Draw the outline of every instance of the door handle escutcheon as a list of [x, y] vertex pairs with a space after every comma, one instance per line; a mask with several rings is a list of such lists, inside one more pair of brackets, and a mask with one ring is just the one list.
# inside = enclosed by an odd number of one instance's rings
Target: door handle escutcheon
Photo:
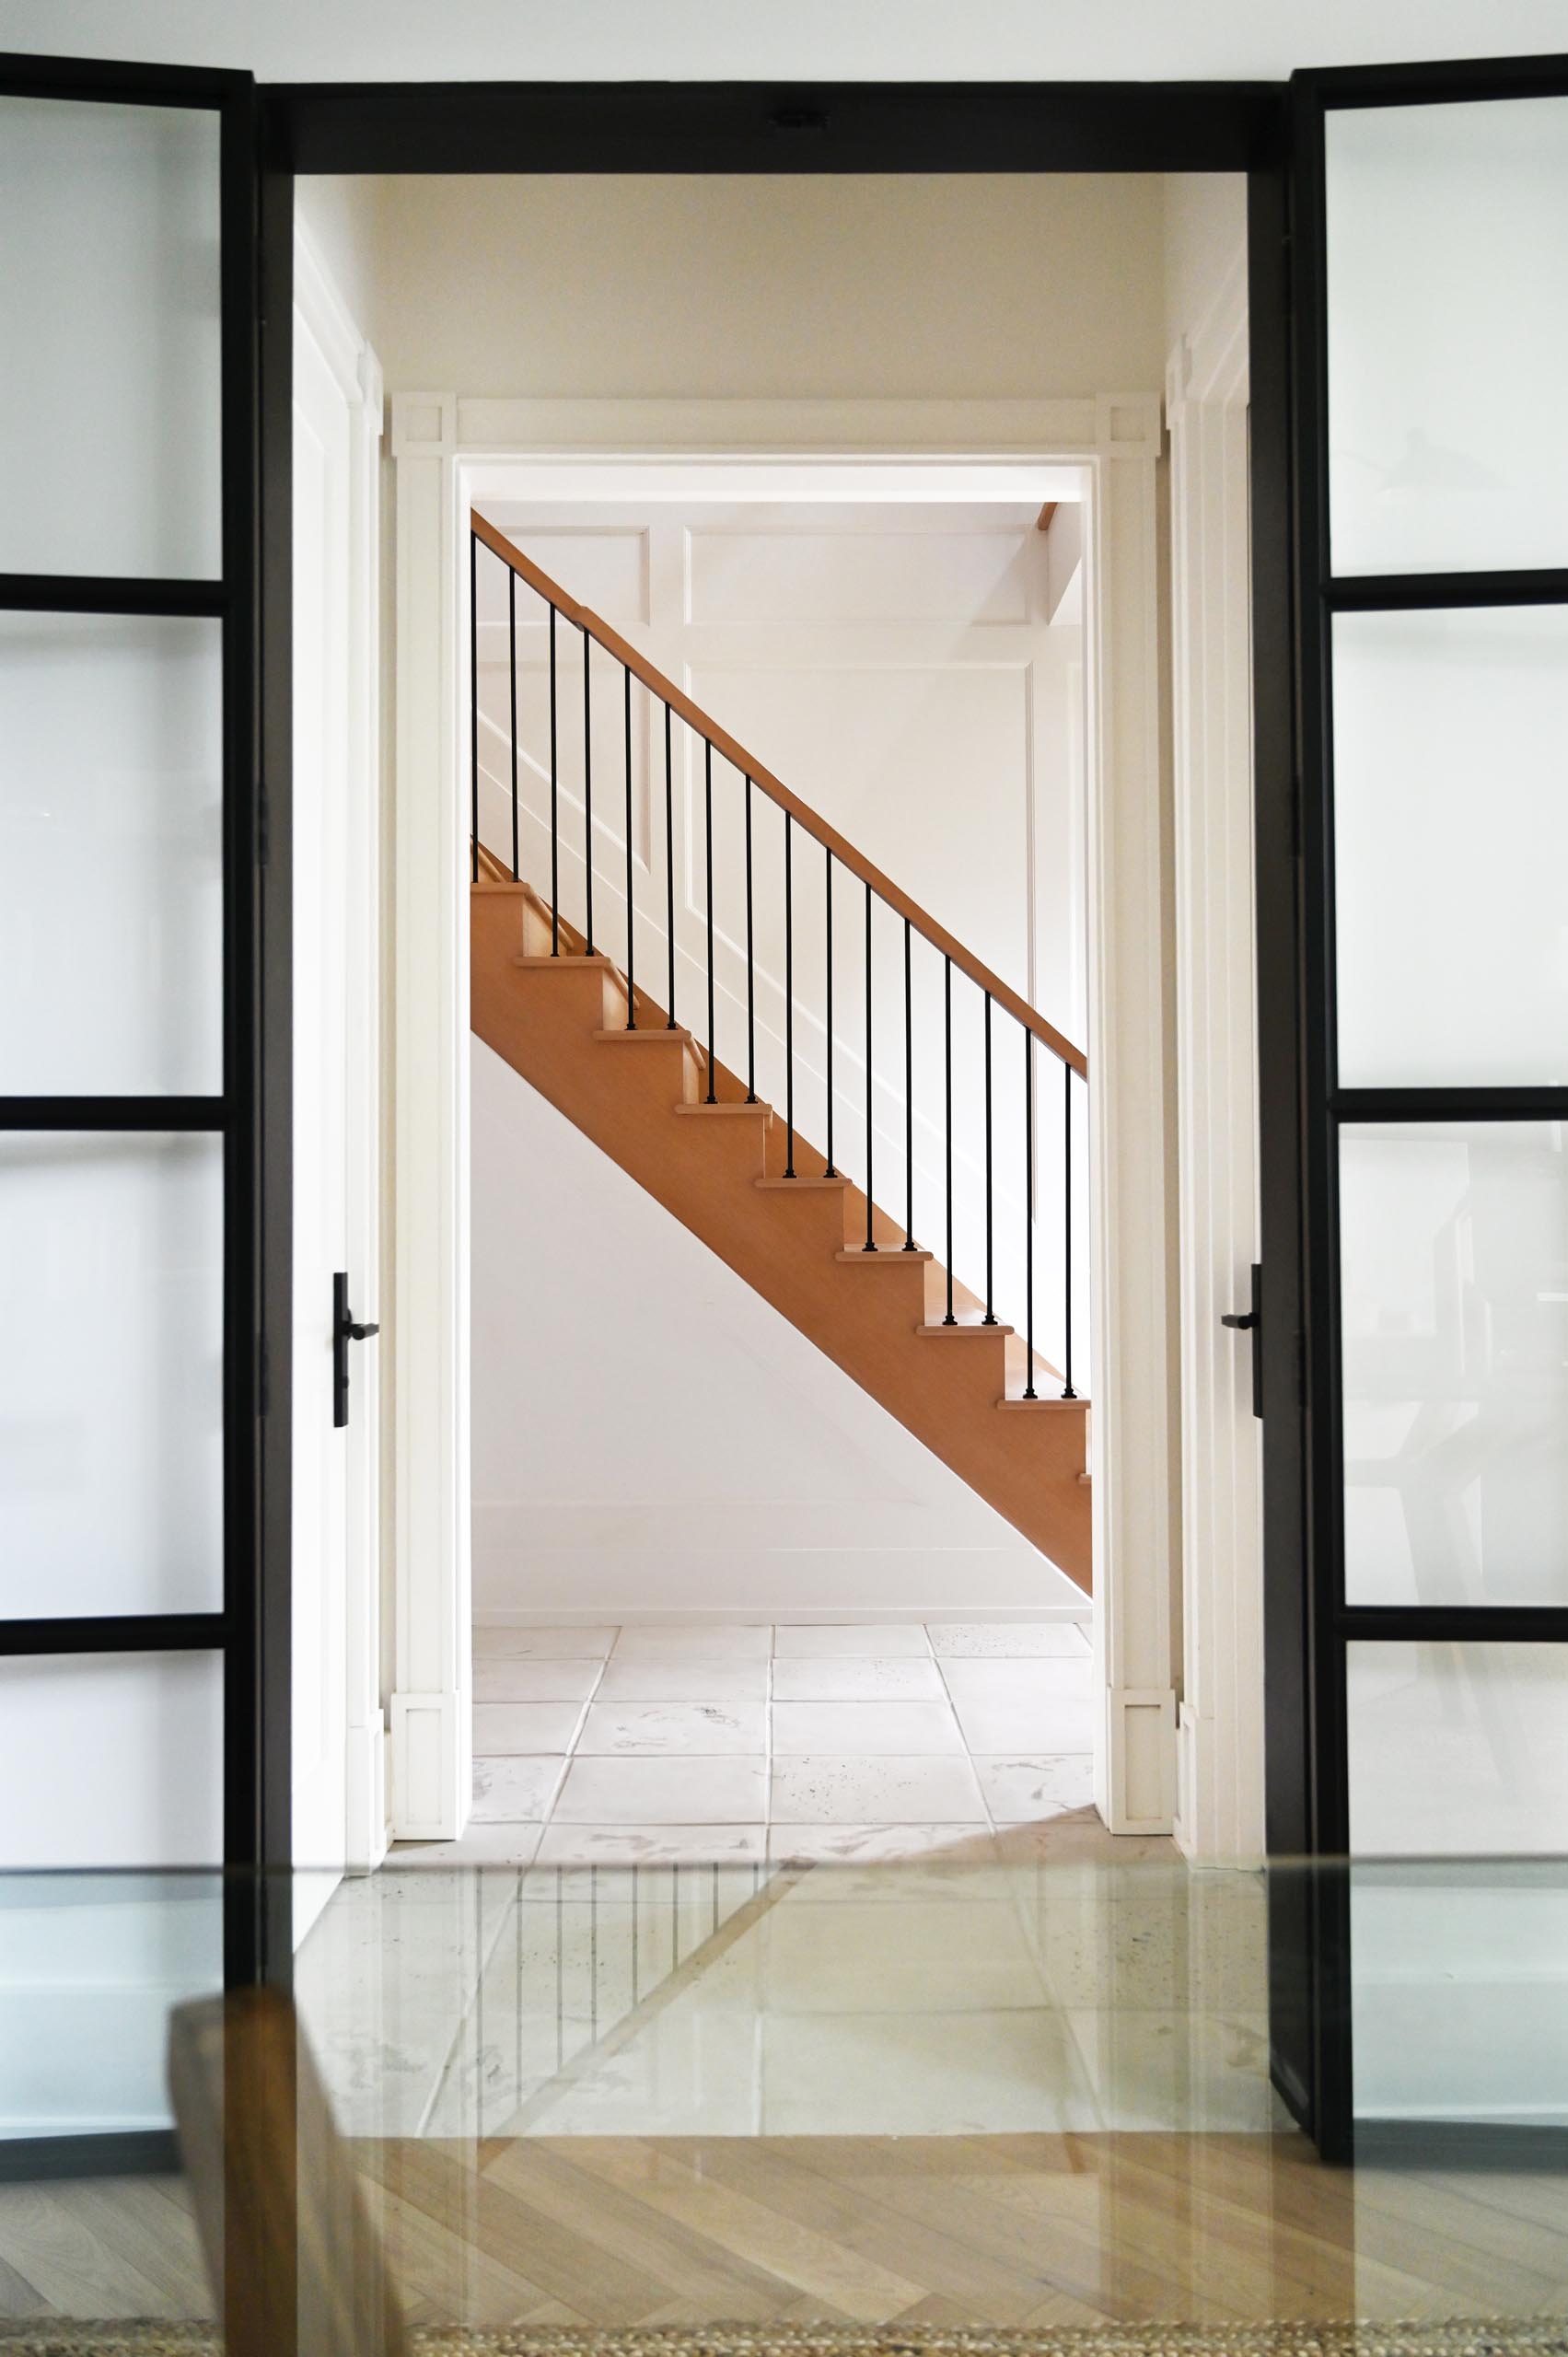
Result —
[[377, 1335], [380, 1329], [377, 1322], [357, 1322], [352, 1317], [349, 1306], [347, 1271], [333, 1274], [333, 1428], [344, 1428], [349, 1422], [349, 1377], [348, 1345], [351, 1341], [362, 1341]]
[[1223, 1313], [1220, 1321], [1223, 1326], [1237, 1331], [1249, 1331], [1252, 1335], [1252, 1409], [1254, 1416], [1260, 1419], [1263, 1413], [1263, 1401], [1261, 1330], [1262, 1310], [1260, 1265], [1253, 1263], [1250, 1271], [1250, 1306], [1245, 1313]]

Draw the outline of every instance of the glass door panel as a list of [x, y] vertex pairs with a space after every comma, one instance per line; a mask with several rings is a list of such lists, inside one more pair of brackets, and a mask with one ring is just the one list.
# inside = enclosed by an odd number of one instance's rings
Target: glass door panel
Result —
[[0, 1091], [9, 1094], [217, 1095], [222, 1092], [223, 624], [208, 617], [0, 612]]
[[1568, 606], [1537, 605], [1454, 610], [1339, 612], [1332, 621], [1332, 668], [1339, 1072], [1343, 1086], [1568, 1084], [1568, 906], [1560, 881], [1568, 871]]
[[0, 94], [0, 570], [19, 573], [215, 580], [221, 572], [220, 119], [216, 110]]
[[1330, 507], [1332, 562], [1337, 575], [1554, 567], [1568, 550], [1568, 446], [1562, 432], [1561, 389], [1568, 377], [1568, 96], [1329, 109], [1325, 127]]
[[0, 1134], [0, 1618], [218, 1611], [223, 1602], [223, 1151], [220, 1138], [199, 1134], [11, 1132]]

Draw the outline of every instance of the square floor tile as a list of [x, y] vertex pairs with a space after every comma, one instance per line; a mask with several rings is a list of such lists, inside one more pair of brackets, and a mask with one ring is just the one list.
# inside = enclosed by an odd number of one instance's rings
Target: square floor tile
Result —
[[476, 1655], [473, 1664], [473, 1695], [476, 1702], [505, 1701], [582, 1702], [593, 1692], [605, 1666], [600, 1660]]
[[1087, 1655], [1072, 1656], [943, 1658], [937, 1666], [950, 1695], [993, 1701], [1064, 1696], [1081, 1698], [1093, 1692], [1094, 1665]]
[[766, 1705], [760, 1701], [749, 1703], [597, 1701], [590, 1706], [576, 1747], [579, 1756], [697, 1756], [761, 1754], [767, 1749]]
[[679, 1662], [766, 1660], [772, 1652], [772, 1631], [768, 1624], [679, 1622], [629, 1625], [621, 1630], [612, 1655], [615, 1663], [659, 1661]]
[[565, 1761], [562, 1757], [475, 1758], [473, 1818], [483, 1823], [503, 1820], [540, 1822], [547, 1817]]
[[964, 1747], [953, 1712], [947, 1701], [775, 1701], [772, 1709], [772, 1746], [775, 1756], [807, 1754], [858, 1756], [889, 1755], [962, 1754]]
[[831, 1909], [800, 1902], [789, 1892], [760, 1920], [751, 1939], [762, 1953], [767, 2013], [775, 2014], [915, 2012], [933, 2014], [1045, 2006], [1046, 1986], [1014, 1907], [1005, 1899], [972, 1898], [966, 1904], [947, 1898], [908, 1896], [891, 1903], [850, 1899]]
[[964, 1757], [830, 1756], [814, 1755], [775, 1759], [772, 1771], [771, 1820], [785, 1824], [987, 1824], [983, 1802], [970, 1762]]
[[476, 1624], [472, 1632], [475, 1657], [495, 1658], [500, 1656], [546, 1658], [602, 1659], [609, 1655], [617, 1634], [615, 1627], [581, 1627], [502, 1626]]
[[527, 1868], [532, 1862], [543, 1830], [542, 1824], [514, 1821], [482, 1823], [471, 1819], [463, 1836], [457, 1840], [398, 1842], [389, 1851], [383, 1873], [405, 1867], [414, 1871], [477, 1866], [498, 1869], [508, 1866]]
[[1072, 1620], [1030, 1621], [1002, 1621], [972, 1624], [947, 1622], [928, 1624], [933, 1651], [940, 1657], [1037, 1656], [1087, 1655], [1091, 1647], [1086, 1625]]
[[937, 1663], [928, 1657], [912, 1656], [899, 1658], [843, 1656], [822, 1658], [776, 1657], [772, 1674], [773, 1701], [946, 1701], [947, 1692]]
[[975, 1756], [974, 1765], [993, 1818], [998, 1825], [1034, 1822], [1093, 1805], [1093, 1759], [1088, 1752], [1028, 1759]]
[[967, 1746], [974, 1756], [1008, 1754], [1034, 1758], [1093, 1750], [1097, 1700], [1086, 1692], [1081, 1696], [1028, 1694], [1000, 1698], [955, 1694], [954, 1708]]
[[763, 1758], [577, 1758], [570, 1766], [553, 1817], [557, 1824], [697, 1826], [730, 1823], [762, 1825], [766, 1821], [767, 1779]]
[[825, 1658], [834, 1656], [889, 1658], [928, 1655], [931, 1650], [923, 1627], [919, 1624], [855, 1624], [779, 1625], [774, 1632], [773, 1652], [777, 1658]]
[[[856, 1877], [856, 1886], [865, 1897], [876, 1897], [883, 1887], [892, 1893], [901, 1887], [877, 1870], [912, 1862], [940, 1860], [952, 1863], [955, 1890], [967, 1890], [976, 1877], [975, 1870], [993, 1864], [995, 1854], [994, 1836], [973, 1824], [887, 1825], [793, 1824], [774, 1822], [768, 1830], [768, 1855], [774, 1864], [803, 1862], [827, 1868], [867, 1867], [873, 1872]], [[811, 1877], [807, 1894], [814, 1898], [834, 1895], [845, 1875], [830, 1873]]]
[[472, 1713], [474, 1755], [563, 1754], [571, 1748], [583, 1708], [577, 1702], [512, 1701], [475, 1701]]
[[595, 1698], [597, 1701], [714, 1702], [726, 1704], [766, 1701], [769, 1689], [770, 1667], [767, 1659], [703, 1660], [621, 1658], [619, 1655], [608, 1663]]
[[[766, 1835], [761, 1824], [610, 1826], [565, 1823], [558, 1816], [544, 1831], [536, 1860], [540, 1868], [599, 1867], [762, 1865]], [[650, 1910], [680, 1899], [678, 1887], [669, 1893], [625, 1894], [644, 1898]]]

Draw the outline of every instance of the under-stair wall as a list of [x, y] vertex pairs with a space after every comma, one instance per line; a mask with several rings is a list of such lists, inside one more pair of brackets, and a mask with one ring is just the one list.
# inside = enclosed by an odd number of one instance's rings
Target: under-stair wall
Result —
[[1085, 1614], [1087, 1599], [1004, 1518], [487, 1046], [475, 1040], [471, 1065], [473, 1606], [482, 1620], [684, 1617], [963, 1619], [989, 1612]]

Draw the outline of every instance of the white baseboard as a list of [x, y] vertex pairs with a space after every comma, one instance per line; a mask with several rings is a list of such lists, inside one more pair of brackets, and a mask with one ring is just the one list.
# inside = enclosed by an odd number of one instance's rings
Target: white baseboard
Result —
[[634, 1625], [906, 1625], [912, 1622], [1089, 1622], [1093, 1616], [1092, 1599], [1085, 1597], [1081, 1605], [1018, 1606], [978, 1606], [969, 1602], [928, 1603], [874, 1608], [689, 1608], [671, 1610], [608, 1606], [593, 1610], [545, 1607], [477, 1609], [472, 1618], [475, 1627], [599, 1627]]

